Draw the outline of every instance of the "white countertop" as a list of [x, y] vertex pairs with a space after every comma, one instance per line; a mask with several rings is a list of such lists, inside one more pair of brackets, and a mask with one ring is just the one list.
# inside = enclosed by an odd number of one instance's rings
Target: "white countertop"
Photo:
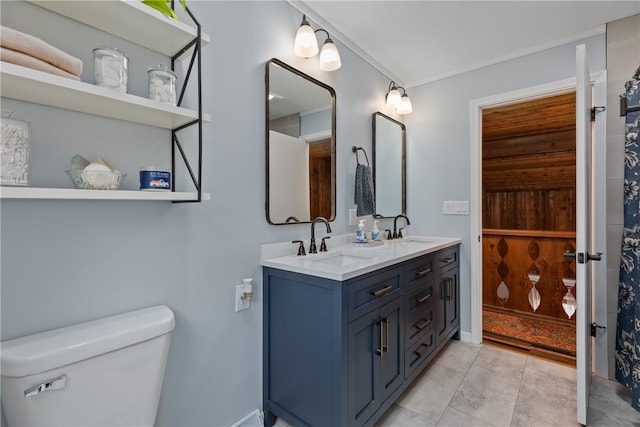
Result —
[[[410, 236], [402, 239], [390, 240], [382, 240], [383, 244], [378, 246], [359, 245], [353, 242], [354, 236], [350, 235], [333, 236], [327, 241], [328, 251], [302, 256], [297, 255], [298, 244], [286, 242], [267, 244], [261, 245], [260, 265], [313, 276], [342, 281], [423, 255], [437, 251], [460, 243], [462, 239], [456, 238], [421, 236]], [[316, 238], [317, 247], [320, 247], [321, 238]], [[309, 245], [309, 239], [304, 242], [306, 251]]]

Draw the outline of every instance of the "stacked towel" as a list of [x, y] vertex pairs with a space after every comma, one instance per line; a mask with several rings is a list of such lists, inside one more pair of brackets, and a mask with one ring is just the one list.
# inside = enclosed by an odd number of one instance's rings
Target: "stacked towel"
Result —
[[370, 166], [362, 164], [358, 164], [356, 168], [355, 188], [354, 201], [357, 205], [357, 216], [371, 215], [375, 213], [375, 201], [373, 181], [372, 174]]
[[82, 61], [52, 46], [38, 38], [12, 29], [4, 26], [0, 26], [0, 60], [22, 66], [77, 80], [82, 72]]

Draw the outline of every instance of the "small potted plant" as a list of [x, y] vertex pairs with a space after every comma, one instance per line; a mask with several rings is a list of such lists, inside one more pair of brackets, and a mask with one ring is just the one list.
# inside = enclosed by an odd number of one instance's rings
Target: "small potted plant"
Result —
[[[142, 3], [159, 11], [165, 15], [174, 19], [178, 19], [178, 15], [175, 12], [170, 5], [172, 0], [142, 0]], [[180, 2], [186, 11], [187, 6], [186, 5], [186, 0], [180, 0]]]

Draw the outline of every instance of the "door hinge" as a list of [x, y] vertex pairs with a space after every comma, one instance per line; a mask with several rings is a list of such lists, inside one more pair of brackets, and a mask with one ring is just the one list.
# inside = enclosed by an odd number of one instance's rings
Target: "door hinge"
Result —
[[594, 322], [591, 325], [591, 335], [592, 337], [596, 337], [597, 329], [606, 329], [606, 326], [600, 325]]
[[605, 111], [606, 107], [604, 106], [596, 106], [591, 108], [591, 120], [592, 122], [596, 120], [596, 115], [597, 113]]

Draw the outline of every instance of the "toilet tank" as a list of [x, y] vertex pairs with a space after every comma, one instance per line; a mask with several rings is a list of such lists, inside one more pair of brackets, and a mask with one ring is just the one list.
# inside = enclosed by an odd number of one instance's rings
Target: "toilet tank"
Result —
[[175, 324], [173, 312], [167, 306], [156, 306], [23, 337], [0, 343], [1, 400], [8, 426], [152, 426], [155, 420], [170, 342], [170, 336]]

